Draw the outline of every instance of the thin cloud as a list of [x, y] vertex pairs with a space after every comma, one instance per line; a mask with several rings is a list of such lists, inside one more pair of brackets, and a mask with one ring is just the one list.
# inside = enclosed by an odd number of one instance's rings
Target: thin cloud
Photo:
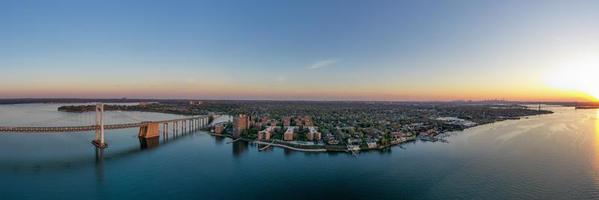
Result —
[[337, 63], [338, 61], [338, 59], [334, 59], [332, 58], [330, 59], [322, 60], [315, 63], [307, 67], [307, 69], [313, 70], [318, 69], [325, 67], [331, 66]]
[[279, 75], [276, 79], [276, 81], [280, 82], [284, 82], [286, 79], [286, 77], [281, 75]]

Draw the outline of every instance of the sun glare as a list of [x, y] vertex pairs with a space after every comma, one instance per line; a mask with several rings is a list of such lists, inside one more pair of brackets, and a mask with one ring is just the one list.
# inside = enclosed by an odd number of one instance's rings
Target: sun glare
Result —
[[551, 86], [555, 88], [580, 92], [590, 95], [596, 100], [599, 100], [599, 55], [597, 56], [580, 56], [574, 59], [570, 59], [562, 63], [546, 77], [546, 82]]

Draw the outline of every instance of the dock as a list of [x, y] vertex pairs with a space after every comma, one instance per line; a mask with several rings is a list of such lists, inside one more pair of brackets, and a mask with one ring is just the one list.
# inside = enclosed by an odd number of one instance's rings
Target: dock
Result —
[[233, 143], [238, 141], [242, 139], [243, 138], [238, 138], [232, 141], [226, 143], [228, 144]]
[[271, 143], [267, 145], [266, 146], [259, 149], [259, 151], [263, 151], [271, 147], [273, 143]]

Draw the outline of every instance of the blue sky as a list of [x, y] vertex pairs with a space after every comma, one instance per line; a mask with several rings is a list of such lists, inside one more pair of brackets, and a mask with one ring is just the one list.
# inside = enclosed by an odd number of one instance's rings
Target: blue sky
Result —
[[[0, 67], [5, 74], [0, 81], [0, 97], [127, 97], [250, 99], [361, 99], [384, 100], [521, 98], [525, 99], [562, 98], [550, 88], [543, 87], [541, 72], [552, 67], [559, 59], [568, 57], [570, 52], [594, 53], [598, 50], [599, 2], [595, 1], [309, 1], [0, 1]], [[522, 97], [521, 94], [535, 94], [540, 97]]]

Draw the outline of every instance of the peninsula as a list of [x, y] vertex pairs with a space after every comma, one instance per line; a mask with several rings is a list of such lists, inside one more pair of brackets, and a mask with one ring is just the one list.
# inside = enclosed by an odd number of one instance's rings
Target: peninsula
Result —
[[[213, 114], [234, 116], [233, 122], [218, 124], [209, 129], [213, 134], [227, 136], [255, 142], [259, 144], [278, 146], [296, 150], [315, 151], [345, 151], [378, 150], [385, 149], [391, 146], [420, 139], [425, 140], [437, 140], [436, 136], [443, 133], [454, 131], [460, 131], [470, 127], [506, 120], [517, 119], [527, 116], [553, 113], [548, 111], [507, 102], [406, 102], [306, 101], [241, 101], [191, 100], [189, 101], [154, 102], [143, 102], [135, 104], [121, 104], [105, 105], [106, 110], [155, 112], [185, 115], [208, 115]], [[62, 106], [57, 109], [64, 112], [84, 112], [93, 111], [94, 107], [86, 104], [76, 106]]]

